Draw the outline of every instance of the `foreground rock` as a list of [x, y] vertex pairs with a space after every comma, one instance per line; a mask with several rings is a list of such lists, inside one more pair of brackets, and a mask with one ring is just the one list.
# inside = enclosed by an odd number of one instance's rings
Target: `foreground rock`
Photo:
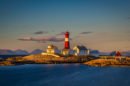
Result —
[[1, 63], [0, 61], [0, 66], [13, 66], [14, 64], [9, 61], [2, 61]]
[[101, 58], [93, 60], [83, 63], [90, 66], [94, 66], [98, 67], [99, 65], [99, 67], [110, 66], [116, 66], [121, 67], [126, 66], [130, 66], [130, 58], [126, 58], [126, 60], [122, 61], [117, 60], [113, 59], [99, 59]]

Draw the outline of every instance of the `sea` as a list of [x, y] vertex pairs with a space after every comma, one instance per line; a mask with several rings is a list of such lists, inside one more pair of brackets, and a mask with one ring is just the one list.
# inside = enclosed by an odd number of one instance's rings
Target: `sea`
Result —
[[0, 66], [0, 86], [130, 86], [130, 67], [91, 67], [86, 65], [80, 64], [24, 64], [26, 65], [8, 66]]
[[23, 57], [28, 55], [0, 55], [0, 58], [4, 58], [2, 59], [6, 58], [4, 59], [8, 58], [13, 57], [11, 58], [16, 57]]

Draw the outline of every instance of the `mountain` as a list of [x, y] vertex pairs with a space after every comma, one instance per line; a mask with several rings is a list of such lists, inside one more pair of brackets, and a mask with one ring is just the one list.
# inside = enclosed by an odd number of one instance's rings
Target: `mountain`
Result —
[[33, 50], [30, 54], [39, 54], [43, 52], [43, 50], [37, 49]]
[[[125, 51], [121, 52], [121, 55], [124, 56], [130, 56], [130, 51]], [[110, 53], [111, 56], [115, 56], [116, 54], [116, 52], [114, 51]]]
[[100, 52], [100, 55], [107, 56], [111, 55], [110, 54], [110, 52]]
[[19, 49], [20, 50], [15, 50], [14, 53], [16, 55], [28, 55], [29, 53], [27, 51]]
[[97, 57], [101, 54], [100, 53], [98, 50], [91, 50], [90, 53], [90, 55]]
[[0, 55], [28, 55], [29, 53], [28, 52], [24, 50], [19, 50], [21, 49], [17, 50], [13, 51], [14, 50], [4, 49], [0, 49]]
[[0, 55], [11, 55], [15, 54], [14, 51], [7, 49], [0, 49]]
[[130, 51], [125, 51], [121, 53], [123, 54], [121, 55], [126, 56], [130, 56]]
[[24, 55], [35, 54], [39, 54], [43, 52], [43, 50], [37, 49], [34, 50], [30, 53], [25, 50], [17, 49], [19, 50], [12, 51], [14, 50], [4, 49], [0, 49], [0, 55]]
[[112, 51], [110, 54], [110, 56], [115, 56], [116, 55], [116, 51]]

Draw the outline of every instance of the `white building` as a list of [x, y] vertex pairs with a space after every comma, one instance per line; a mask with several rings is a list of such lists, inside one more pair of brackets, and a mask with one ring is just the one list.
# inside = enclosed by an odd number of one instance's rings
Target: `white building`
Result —
[[60, 57], [58, 54], [62, 53], [60, 51], [56, 46], [52, 45], [48, 45], [46, 52], [43, 52], [42, 55], [49, 55], [57, 57]]
[[52, 45], [48, 45], [46, 52], [49, 54], [60, 54], [60, 51], [56, 46]]
[[89, 49], [88, 49], [84, 46], [78, 46], [80, 45], [76, 46], [73, 48], [74, 54], [76, 56], [85, 56], [89, 55]]

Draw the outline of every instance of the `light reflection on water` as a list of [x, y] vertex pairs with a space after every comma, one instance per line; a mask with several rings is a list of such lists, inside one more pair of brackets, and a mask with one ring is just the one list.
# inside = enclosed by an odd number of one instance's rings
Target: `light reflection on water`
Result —
[[130, 86], [130, 68], [128, 67], [121, 67], [123, 68], [115, 67], [102, 67], [104, 68], [98, 67], [89, 67], [85, 65], [77, 64], [38, 64], [28, 64], [28, 65], [10, 66], [1, 66], [0, 69], [0, 86]]

